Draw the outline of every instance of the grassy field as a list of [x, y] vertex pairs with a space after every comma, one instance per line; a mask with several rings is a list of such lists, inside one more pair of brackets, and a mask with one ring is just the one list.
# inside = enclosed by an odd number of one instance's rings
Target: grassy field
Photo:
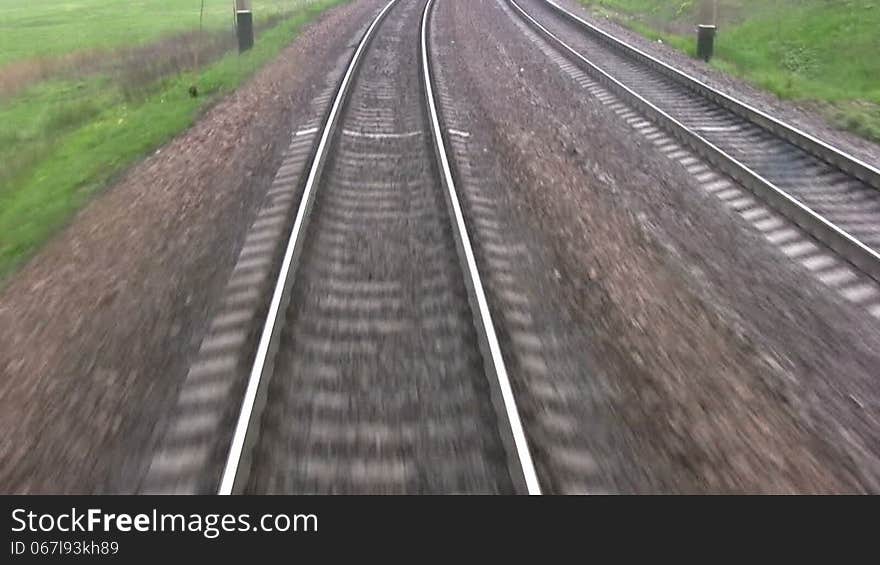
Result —
[[[875, 141], [880, 141], [880, 0], [719, 0], [715, 66], [743, 78], [784, 98], [811, 103], [838, 125]], [[693, 55], [695, 41], [692, 30], [702, 6], [696, 0], [581, 0], [655, 40], [659, 38]]]
[[[0, 0], [0, 67], [17, 60], [70, 53], [72, 51], [144, 44], [171, 33], [197, 28], [199, 24], [201, 0]], [[204, 26], [207, 30], [232, 26], [232, 0], [205, 0]], [[274, 14], [292, 10], [301, 1], [293, 0], [252, 0], [255, 18], [267, 18]]]
[[[265, 20], [254, 49], [239, 57], [235, 49], [231, 30], [216, 31], [205, 40], [194, 44], [183, 25], [192, 25], [192, 6], [196, 6], [195, 23], [198, 27], [198, 0], [158, 0], [151, 2], [34, 0], [20, 3], [0, 0], [0, 6], [15, 5], [14, 16], [31, 25], [32, 35], [19, 35], [19, 41], [34, 48], [28, 55], [20, 44], [19, 61], [71, 46], [69, 35], [95, 39], [75, 44], [106, 47], [112, 39], [118, 44], [87, 64], [60, 67], [56, 73], [28, 83], [12, 96], [0, 99], [0, 282], [52, 235], [94, 194], [116, 175], [190, 125], [208, 103], [239, 85], [290, 42], [300, 28], [326, 8], [346, 0], [297, 0], [253, 2], [255, 8], [287, 9], [282, 18], [276, 10], [272, 23]], [[140, 45], [135, 49], [121, 36], [103, 35], [108, 19], [130, 20], [131, 38]], [[221, 27], [231, 22], [231, 2], [205, 1], [213, 7], [212, 24]], [[90, 4], [99, 9], [90, 28], [73, 16], [69, 6], [87, 8]], [[192, 65], [193, 46], [209, 45], [197, 69]], [[177, 19], [162, 15], [152, 20], [155, 5], [177, 10]], [[200, 96], [192, 98], [187, 89], [197, 83]], [[16, 5], [34, 6], [39, 18]], [[0, 82], [5, 70], [19, 63], [0, 65]], [[54, 45], [43, 45], [43, 39], [55, 35]], [[8, 26], [11, 16], [6, 13], [3, 23]], [[226, 22], [218, 7], [223, 4]], [[0, 43], [9, 40], [0, 33]], [[136, 14], [135, 5], [144, 10]], [[65, 29], [65, 17], [71, 25]]]

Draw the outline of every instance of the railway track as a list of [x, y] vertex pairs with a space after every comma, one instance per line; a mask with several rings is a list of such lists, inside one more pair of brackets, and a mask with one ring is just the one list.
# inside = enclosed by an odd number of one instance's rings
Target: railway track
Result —
[[[255, 223], [229, 285], [228, 311], [215, 319], [201, 349], [206, 357], [193, 364], [179, 404], [182, 417], [169, 429], [170, 446], [155, 456], [147, 484], [153, 492], [286, 493], [540, 493], [541, 489], [497, 339], [459, 201], [454, 170], [466, 170], [466, 150], [452, 167], [446, 133], [456, 131], [459, 150], [468, 133], [445, 129], [437, 110], [455, 104], [435, 83], [431, 65], [430, 21], [434, 0], [389, 0], [336, 71], [341, 78], [316, 98], [316, 106], [330, 108], [301, 127], [271, 193], [297, 209], [291, 228], [275, 246], [262, 235], [289, 222], [294, 213], [274, 199]], [[791, 240], [792, 230], [755, 201], [760, 199], [874, 280], [878, 280], [880, 234], [879, 174], [871, 167], [718, 92], [615, 39], [548, 0], [497, 0], [564, 70], [744, 216], [793, 257], [806, 256], [813, 270], [829, 266], [825, 256], [809, 257], [814, 244]], [[595, 465], [592, 456], [571, 438], [554, 447], [535, 419], [560, 427], [549, 411], [529, 418], [547, 488], [579, 486]], [[254, 348], [236, 356], [223, 349], [245, 343], [244, 323], [257, 309], [241, 310], [241, 300], [254, 301], [259, 292], [249, 286], [270, 277], [271, 301]], [[854, 282], [836, 266], [826, 270], [830, 281], [845, 282], [852, 301], [878, 300], [877, 284]], [[529, 357], [527, 366], [548, 382], [540, 394], [559, 384], [560, 376]], [[278, 272], [270, 271], [271, 248], [284, 248]], [[736, 188], [727, 175], [754, 193], [755, 199]], [[230, 420], [230, 441], [217, 432]], [[303, 190], [301, 199], [294, 200], [294, 184]], [[549, 464], [543, 451], [557, 455]]]
[[219, 493], [541, 493], [463, 220], [435, 102], [427, 39], [432, 0], [391, 0], [366, 30], [344, 75], [320, 133], [253, 364], [220, 483]]
[[[569, 73], [600, 96], [650, 139], [697, 171], [701, 165], [685, 154], [689, 148], [719, 172], [729, 176], [783, 216], [832, 250], [874, 281], [880, 282], [880, 172], [875, 168], [811, 136], [709, 86], [596, 27], [551, 0], [504, 0], [518, 18], [542, 37], [561, 56], [578, 67]], [[786, 223], [704, 167], [697, 179], [708, 180], [707, 189], [718, 193], [776, 244], [790, 244], [782, 250], [794, 258], [816, 252], [816, 245], [798, 240]], [[857, 302], [875, 299], [878, 291], [873, 283], [861, 283], [844, 294]], [[827, 275], [829, 282], [850, 281], [856, 278], [849, 270], [838, 268]], [[805, 263], [812, 270], [831, 265], [827, 256], [820, 255]], [[663, 137], [658, 127], [674, 138], [675, 144]]]

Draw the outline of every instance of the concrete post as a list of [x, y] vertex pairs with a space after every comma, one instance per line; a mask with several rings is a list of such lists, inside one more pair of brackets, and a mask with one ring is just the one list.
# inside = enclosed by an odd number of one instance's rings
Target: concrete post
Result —
[[698, 5], [697, 16], [698, 25], [697, 30], [697, 57], [707, 62], [711, 59], [714, 51], [714, 41], [717, 29], [717, 0], [701, 0]]
[[234, 0], [236, 34], [237, 34], [239, 53], [246, 51], [253, 47], [254, 39], [253, 16], [251, 6], [251, 0]]
[[714, 51], [714, 39], [716, 31], [716, 26], [707, 24], [700, 24], [698, 27], [697, 52], [697, 57], [707, 62], [710, 60]]

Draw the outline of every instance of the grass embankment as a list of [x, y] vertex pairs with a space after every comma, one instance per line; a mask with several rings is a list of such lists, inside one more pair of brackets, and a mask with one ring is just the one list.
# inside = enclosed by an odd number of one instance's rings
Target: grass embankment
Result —
[[[12, 61], [67, 54], [76, 51], [146, 44], [175, 32], [183, 32], [198, 27], [201, 0], [0, 0], [0, 68]], [[206, 0], [203, 22], [205, 29], [229, 28], [232, 22], [232, 0]], [[300, 0], [252, 0], [255, 17], [259, 19], [281, 12], [289, 11], [305, 3]]]
[[[253, 49], [240, 57], [234, 50], [215, 54], [214, 60], [197, 71], [172, 65], [145, 72], [138, 57], [110, 59], [111, 63], [78, 74], [67, 69], [58, 76], [32, 84], [11, 98], [0, 99], [0, 275], [0, 281], [15, 269], [58, 229], [96, 192], [117, 174], [189, 126], [208, 103], [238, 86], [287, 45], [303, 25], [317, 16], [322, 10], [347, 0], [288, 0], [285, 7], [293, 8], [277, 24], [260, 34]], [[138, 16], [134, 7], [150, 4], [186, 6], [191, 26], [193, 5], [198, 26], [198, 0], [164, 0], [136, 3], [94, 0], [95, 6], [117, 5], [143, 31], [134, 38], [153, 37], [157, 45], [164, 40], [161, 30], [180, 31], [178, 18], [172, 18], [174, 24], [163, 29], [162, 22], [136, 22], [154, 12], [150, 9]], [[59, 8], [50, 27], [50, 35], [68, 33], [59, 21], [72, 16]], [[67, 5], [59, 0], [41, 0], [20, 5]], [[193, 99], [187, 91], [192, 84], [198, 84], [199, 96]], [[69, 34], [80, 33], [82, 22], [73, 23]], [[97, 30], [89, 29], [100, 36], [102, 23], [96, 23]], [[231, 8], [227, 13], [227, 27], [231, 22]], [[228, 9], [232, 4], [223, 0], [222, 5]], [[148, 49], [141, 57], [154, 53]], [[8, 0], [0, 0], [1, 9]], [[40, 43], [29, 38], [28, 43]], [[213, 0], [205, 4], [219, 4]]]
[[[874, 141], [880, 140], [880, 0], [718, 0], [718, 32], [712, 65], [772, 92], [781, 98], [811, 103], [837, 125]], [[652, 39], [659, 39], [692, 55], [695, 51], [693, 25], [697, 23], [700, 3], [694, 0], [581, 0]]]

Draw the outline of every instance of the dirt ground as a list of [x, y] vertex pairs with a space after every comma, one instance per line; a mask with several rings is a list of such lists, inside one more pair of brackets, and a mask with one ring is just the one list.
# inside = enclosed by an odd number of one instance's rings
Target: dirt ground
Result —
[[0, 493], [50, 493], [131, 492], [144, 474], [155, 440], [154, 428], [173, 405], [190, 358], [200, 342], [210, 307], [225, 283], [253, 211], [273, 179], [292, 128], [322, 82], [325, 70], [313, 61], [334, 60], [378, 5], [377, 1], [355, 2], [332, 10], [307, 27], [283, 53], [242, 88], [213, 107], [189, 130], [133, 169], [88, 206], [11, 280], [0, 296], [0, 422]]

